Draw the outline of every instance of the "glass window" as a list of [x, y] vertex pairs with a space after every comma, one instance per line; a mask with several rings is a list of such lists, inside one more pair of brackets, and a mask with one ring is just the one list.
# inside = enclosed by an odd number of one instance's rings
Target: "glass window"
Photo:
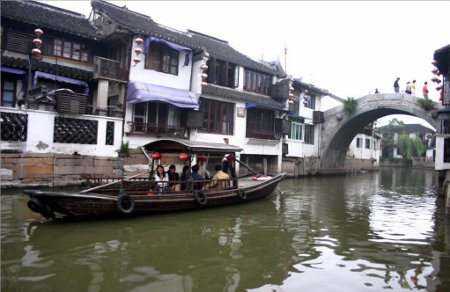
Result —
[[366, 149], [370, 149], [371, 145], [370, 141], [371, 143], [370, 139], [365, 139], [365, 147]]
[[1, 106], [8, 107], [15, 107], [15, 82], [14, 80], [4, 79], [2, 83], [2, 91]]
[[80, 43], [73, 42], [67, 41], [63, 41], [59, 39], [55, 39], [54, 41], [53, 48], [53, 54], [54, 56], [66, 58], [76, 60], [80, 60], [84, 62], [88, 62], [88, 55], [89, 57], [88, 51], [84, 49], [84, 46]]
[[145, 68], [169, 74], [178, 75], [179, 52], [170, 48], [164, 44], [156, 43], [151, 43], [148, 54], [146, 56], [146, 61]]
[[200, 111], [204, 113], [203, 122], [203, 127], [200, 131], [212, 133], [225, 134], [233, 134], [234, 108], [234, 104], [201, 98]]
[[65, 40], [63, 50], [63, 57], [66, 58], [70, 58], [72, 57], [71, 53], [72, 49], [72, 43], [70, 42], [66, 42]]
[[357, 138], [356, 143], [356, 147], [358, 148], [362, 148], [362, 142], [363, 144], [362, 139], [363, 138]]
[[62, 52], [62, 41], [60, 40], [55, 40], [54, 43], [54, 49], [53, 54], [56, 56], [61, 56]]
[[269, 89], [269, 87], [271, 83], [271, 76], [266, 74], [259, 73], [248, 70], [244, 70], [244, 90], [263, 94], [268, 95]]
[[291, 132], [289, 136], [288, 135], [289, 139], [296, 140], [302, 140], [303, 124], [296, 122], [292, 122], [291, 127]]
[[314, 125], [311, 125], [305, 124], [305, 136], [304, 140], [305, 144], [314, 144]]

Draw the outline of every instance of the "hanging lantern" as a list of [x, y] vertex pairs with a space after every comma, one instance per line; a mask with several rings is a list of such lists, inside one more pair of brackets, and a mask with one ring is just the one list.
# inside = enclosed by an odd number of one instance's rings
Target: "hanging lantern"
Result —
[[201, 77], [204, 81], [208, 76], [206, 73], [202, 73], [201, 76]]
[[34, 30], [34, 34], [38, 36], [42, 36], [43, 34], [43, 30], [38, 28]]
[[436, 87], [437, 92], [438, 91], [442, 89], [442, 86], [437, 86], [439, 87]]
[[209, 67], [205, 64], [202, 64], [200, 67], [201, 70], [207, 70], [208, 68]]
[[437, 78], [436, 83], [440, 84], [442, 82], [440, 81], [442, 80], [438, 79]]
[[142, 53], [143, 52], [141, 48], [135, 48], [135, 53], [138, 55]]
[[435, 67], [431, 72], [434, 74], [436, 74], [438, 71], [437, 67], [436, 69]]
[[141, 45], [143, 43], [143, 39], [141, 38], [136, 38], [135, 41], [137, 45]]
[[293, 93], [289, 93], [289, 98], [294, 98], [294, 94]]
[[290, 91], [294, 91], [294, 89], [291, 85], [289, 89]]
[[435, 77], [434, 76], [431, 80], [431, 81], [436, 82], [437, 78]]
[[441, 73], [438, 69], [437, 72], [435, 73], [438, 77], [439, 75], [440, 77]]
[[152, 155], [152, 159], [155, 160], [159, 160], [163, 157], [162, 156], [160, 153], [156, 152], [155, 151]]
[[138, 63], [142, 61], [138, 58], [134, 58], [133, 61], [136, 65]]
[[433, 59], [432, 64], [436, 66], [437, 65], [440, 63], [436, 60], [434, 60]]
[[189, 160], [189, 156], [185, 153], [181, 153], [179, 157], [181, 161], [185, 162]]
[[207, 87], [208, 85], [208, 83], [204, 82], [202, 82], [201, 85], [201, 87]]
[[288, 103], [290, 104], [294, 104], [294, 101], [291, 99], [289, 99]]
[[306, 88], [304, 91], [305, 94], [309, 92], [308, 91]]
[[34, 40], [32, 41], [35, 46], [39, 48], [41, 46], [42, 42], [42, 40], [38, 38], [34, 38], [36, 39], [32, 39]]
[[32, 49], [32, 54], [35, 56], [40, 56], [41, 54], [41, 50], [37, 48], [33, 48], [35, 49]]
[[197, 156], [197, 160], [201, 162], [203, 162], [207, 160], [207, 157], [204, 155], [199, 155], [201, 156]]
[[307, 104], [307, 101], [303, 101], [303, 103], [306, 107]]

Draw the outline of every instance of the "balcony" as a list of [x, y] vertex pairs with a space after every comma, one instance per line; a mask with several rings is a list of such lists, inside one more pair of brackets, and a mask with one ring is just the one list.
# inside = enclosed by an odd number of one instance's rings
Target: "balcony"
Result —
[[272, 140], [278, 140], [282, 137], [282, 133], [277, 132], [273, 131], [262, 130], [254, 129], [248, 129], [247, 127], [246, 133], [246, 137], [249, 138], [259, 139]]
[[99, 79], [99, 78], [111, 80], [116, 81], [125, 81], [127, 77], [127, 73], [125, 69], [120, 67], [120, 62], [113, 60], [97, 56], [94, 56], [94, 79]]
[[154, 124], [150, 123], [128, 122], [131, 127], [130, 134], [145, 135], [160, 137], [172, 137], [185, 138], [186, 129], [185, 127], [173, 126]]

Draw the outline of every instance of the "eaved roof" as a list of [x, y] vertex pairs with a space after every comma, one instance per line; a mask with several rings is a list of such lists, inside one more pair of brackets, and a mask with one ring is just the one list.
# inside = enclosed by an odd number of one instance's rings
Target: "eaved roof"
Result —
[[190, 30], [183, 32], [161, 25], [153, 21], [151, 17], [132, 11], [125, 7], [120, 7], [110, 3], [100, 0], [92, 0], [91, 5], [97, 11], [109, 17], [121, 27], [134, 33], [158, 37], [177, 44], [189, 47], [198, 51], [204, 49], [209, 53], [210, 57], [214, 57], [222, 60], [231, 62], [244, 67], [266, 73], [277, 75], [277, 71], [270, 67], [253, 60], [232, 48], [227, 41], [222, 40], [197, 32]]
[[[408, 133], [406, 134], [415, 133], [420, 133], [424, 134], [429, 133], [435, 133], [436, 131], [420, 124], [403, 124], [401, 128], [394, 132], [401, 133]], [[388, 127], [388, 125], [384, 126], [378, 128], [381, 129]]]
[[45, 34], [45, 29], [51, 29], [90, 39], [96, 39], [100, 37], [97, 33], [95, 29], [85, 17], [84, 15], [74, 12], [49, 5], [33, 1], [1, 1], [1, 19], [5, 18], [30, 24], [39, 28], [43, 29]]

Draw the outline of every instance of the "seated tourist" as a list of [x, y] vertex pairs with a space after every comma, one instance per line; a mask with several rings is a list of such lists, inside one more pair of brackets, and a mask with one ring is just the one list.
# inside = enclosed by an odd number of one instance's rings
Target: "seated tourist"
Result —
[[[204, 178], [198, 173], [199, 169], [199, 167], [197, 164], [192, 167], [192, 172], [191, 176], [194, 181], [197, 180], [204, 180]], [[203, 182], [196, 182], [195, 184], [194, 182], [193, 189], [196, 190], [201, 190], [203, 187]]]
[[162, 194], [162, 192], [167, 192], [169, 187], [169, 182], [168, 184], [169, 178], [167, 173], [165, 173], [164, 168], [162, 165], [158, 165], [156, 171], [156, 173], [154, 179], [157, 183], [158, 193], [158, 195]]
[[176, 171], [176, 169], [175, 165], [170, 165], [168, 174], [169, 178], [169, 181], [175, 181], [171, 183], [170, 182], [169, 186], [172, 191], [180, 191], [181, 187], [181, 185], [179, 182], [179, 175]]
[[224, 189], [230, 186], [230, 176], [222, 171], [222, 164], [216, 164], [215, 168], [216, 172], [216, 173], [213, 178], [210, 187], [210, 189]]
[[181, 186], [181, 191], [185, 191], [187, 188], [189, 177], [190, 177], [189, 168], [186, 164], [183, 168], [180, 180], [182, 181]]

